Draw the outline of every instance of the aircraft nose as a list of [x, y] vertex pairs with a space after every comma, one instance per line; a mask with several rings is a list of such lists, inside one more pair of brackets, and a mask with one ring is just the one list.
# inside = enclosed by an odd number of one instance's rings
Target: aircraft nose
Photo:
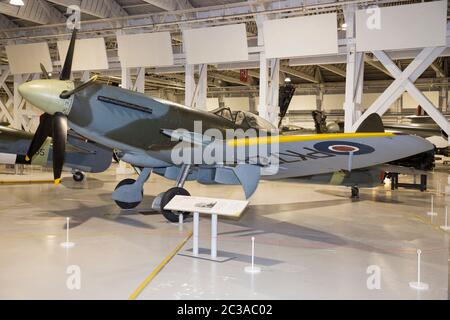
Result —
[[19, 93], [25, 100], [48, 114], [52, 114], [59, 112], [67, 115], [70, 111], [73, 101], [73, 97], [66, 99], [61, 99], [60, 94], [64, 91], [73, 90], [75, 84], [71, 81], [51, 80], [34, 80], [20, 85], [18, 89]]

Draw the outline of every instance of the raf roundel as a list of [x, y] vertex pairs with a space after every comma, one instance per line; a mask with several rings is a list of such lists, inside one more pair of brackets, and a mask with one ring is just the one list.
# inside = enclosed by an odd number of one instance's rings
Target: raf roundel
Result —
[[357, 155], [370, 154], [376, 150], [370, 146], [359, 143], [344, 141], [324, 141], [314, 145], [314, 148], [320, 151], [337, 155], [348, 155], [352, 153], [353, 155]]

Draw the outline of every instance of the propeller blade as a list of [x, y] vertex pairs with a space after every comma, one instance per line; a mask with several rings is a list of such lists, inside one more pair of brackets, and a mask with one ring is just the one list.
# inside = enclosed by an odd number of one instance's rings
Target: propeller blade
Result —
[[51, 136], [52, 132], [52, 115], [45, 113], [40, 116], [40, 122], [38, 127], [27, 152], [25, 159], [27, 162], [31, 160], [33, 156], [37, 153], [47, 138], [47, 137]]
[[74, 27], [68, 50], [64, 64], [63, 68], [60, 75], [60, 80], [70, 80], [71, 73], [72, 69], [73, 58], [75, 49], [75, 44], [77, 31], [76, 27], [75, 29]]
[[45, 67], [41, 62], [40, 65], [40, 66], [44, 79], [50, 79], [49, 73], [47, 71]]
[[65, 150], [67, 138], [67, 117], [61, 113], [55, 113], [53, 116], [53, 167], [54, 180], [55, 184], [59, 184], [61, 180], [61, 175], [64, 163], [65, 157]]
[[95, 83], [95, 82], [98, 78], [98, 75], [96, 75], [92, 77], [87, 81], [83, 83], [74, 89], [69, 91], [64, 91], [60, 94], [60, 98], [63, 99], [67, 99], [71, 97], [74, 94], [82, 90]]

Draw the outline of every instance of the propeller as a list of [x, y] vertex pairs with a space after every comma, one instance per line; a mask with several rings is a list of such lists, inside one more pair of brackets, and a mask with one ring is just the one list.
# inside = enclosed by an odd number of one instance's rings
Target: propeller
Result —
[[63, 68], [60, 74], [60, 80], [70, 80], [71, 73], [72, 69], [73, 59], [75, 49], [75, 45], [77, 30], [78, 29], [74, 28], [72, 34], [68, 50], [64, 64]]
[[[61, 113], [56, 113], [52, 115], [45, 113], [40, 117], [40, 122], [26, 155], [25, 160], [29, 162], [31, 159], [39, 150], [47, 138], [48, 137], [52, 137], [53, 147], [53, 172], [55, 184], [59, 184], [61, 180], [61, 175], [65, 158], [65, 151], [67, 139], [67, 133], [68, 129], [67, 124], [67, 116]], [[74, 27], [63, 68], [60, 75], [60, 80], [70, 80], [74, 54], [77, 29]], [[96, 80], [95, 76], [88, 81], [82, 84], [73, 90], [67, 91], [61, 93], [61, 98], [66, 99], [77, 92], [92, 84]], [[41, 63], [41, 68], [44, 75], [48, 80], [50, 78], [44, 66]]]
[[98, 75], [96, 75], [92, 77], [87, 81], [78, 86], [72, 90], [68, 91], [64, 91], [60, 94], [60, 98], [63, 99], [67, 99], [71, 97], [74, 94], [78, 92], [83, 90], [94, 83], [98, 79]]
[[42, 63], [40, 63], [40, 67], [43, 74], [43, 78], [46, 79], [50, 79], [50, 76], [45, 67]]

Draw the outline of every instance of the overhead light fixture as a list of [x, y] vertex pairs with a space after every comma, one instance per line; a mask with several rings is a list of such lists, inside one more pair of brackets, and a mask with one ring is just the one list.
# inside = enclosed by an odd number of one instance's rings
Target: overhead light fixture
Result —
[[10, 0], [9, 3], [9, 4], [17, 6], [24, 6], [24, 4], [23, 0]]
[[290, 77], [286, 77], [284, 81], [287, 83], [291, 83], [291, 78]]

